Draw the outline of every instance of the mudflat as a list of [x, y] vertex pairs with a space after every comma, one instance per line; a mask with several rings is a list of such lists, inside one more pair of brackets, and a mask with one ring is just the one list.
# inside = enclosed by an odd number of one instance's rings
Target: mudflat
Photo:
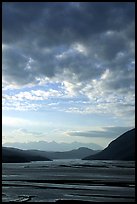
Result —
[[2, 164], [2, 202], [32, 202], [63, 203], [67, 203], [75, 199], [75, 203], [106, 202], [135, 202], [135, 162], [131, 161], [85, 161], [78, 159], [75, 160], [62, 160], [46, 161], [26, 163], [6, 163]]

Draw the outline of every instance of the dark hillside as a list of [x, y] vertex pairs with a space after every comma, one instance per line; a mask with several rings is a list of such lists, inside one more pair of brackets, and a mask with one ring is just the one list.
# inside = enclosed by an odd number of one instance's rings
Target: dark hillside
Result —
[[100, 152], [94, 155], [93, 155], [83, 158], [85, 160], [135, 160], [135, 129], [132, 129], [123, 134], [114, 140], [109, 144], [107, 148], [106, 148]]

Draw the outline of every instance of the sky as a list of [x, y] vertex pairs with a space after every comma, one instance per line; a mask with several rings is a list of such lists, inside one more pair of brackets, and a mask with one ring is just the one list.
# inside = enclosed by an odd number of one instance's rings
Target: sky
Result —
[[95, 143], [105, 147], [113, 140], [126, 131], [135, 127], [135, 4], [132, 2], [66, 2], [6, 2], [2, 4], [2, 110], [2, 143], [11, 142], [50, 141], [71, 143], [75, 141], [86, 143]]

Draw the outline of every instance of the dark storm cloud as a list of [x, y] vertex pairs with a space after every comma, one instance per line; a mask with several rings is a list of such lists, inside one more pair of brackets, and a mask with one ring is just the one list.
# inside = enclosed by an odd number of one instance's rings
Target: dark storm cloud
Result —
[[14, 84], [15, 83], [22, 84], [27, 83], [31, 81], [33, 81], [33, 77], [31, 77], [31, 74], [24, 70], [27, 64], [27, 60], [28, 61], [26, 57], [21, 54], [18, 49], [4, 49], [3, 54], [3, 63], [2, 61], [4, 68], [4, 74], [7, 80]]
[[[124, 30], [131, 24], [134, 18], [134, 3], [83, 3], [79, 4], [79, 7], [76, 7], [72, 4], [65, 2], [67, 3], [3, 3], [3, 36], [4, 42], [15, 42], [22, 41], [21, 37], [30, 39], [35, 40], [39, 42], [42, 47], [43, 43], [47, 46], [47, 43], [54, 46], [59, 43], [69, 43], [75, 41], [76, 39], [84, 41], [91, 38], [94, 34], [96, 35], [104, 32], [108, 30], [115, 30], [119, 31]], [[28, 36], [29, 32], [32, 36]], [[39, 34], [40, 36], [36, 35]]]
[[[3, 70], [4, 80], [10, 83], [21, 84], [36, 83], [36, 77], [41, 77], [45, 76], [50, 77], [56, 76], [56, 74], [68, 69], [71, 73], [75, 73], [78, 77], [78, 79], [84, 81], [88, 79], [96, 78], [100, 77], [107, 67], [116, 75], [121, 68], [123, 71], [123, 75], [128, 70], [128, 66], [134, 58], [134, 3], [125, 2], [121, 3], [88, 3], [71, 3], [67, 2], [61, 3], [37, 3], [39, 2], [33, 3], [10, 2], [8, 3], [3, 3], [2, 21], [2, 27], [3, 43], [5, 46], [3, 53]], [[79, 43], [85, 46], [87, 50], [87, 56], [79, 52], [72, 51], [72, 54], [68, 54], [66, 58], [57, 59], [56, 56], [65, 52], [67, 53], [75, 43]], [[129, 85], [132, 80], [127, 77], [127, 80], [123, 81], [122, 86]], [[30, 57], [34, 62], [30, 65], [30, 69], [26, 69], [26, 65], [28, 64]], [[118, 53], [124, 53], [125, 61], [118, 58]], [[116, 81], [112, 86], [115, 90], [115, 83], [121, 83], [120, 81]], [[109, 87], [111, 87], [111, 83], [110, 81]], [[98, 68], [98, 63], [101, 66]]]

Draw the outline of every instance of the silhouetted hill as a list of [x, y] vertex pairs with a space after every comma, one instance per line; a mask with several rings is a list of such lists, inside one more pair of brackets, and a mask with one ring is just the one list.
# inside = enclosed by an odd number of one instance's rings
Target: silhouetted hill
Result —
[[2, 147], [2, 162], [5, 163], [19, 163], [23, 162], [38, 161], [47, 161], [51, 160], [49, 159], [45, 156], [41, 156], [37, 154], [33, 155], [32, 153], [27, 152], [24, 150], [13, 148], [6, 147]]
[[80, 148], [74, 150], [62, 152], [50, 152], [46, 151], [32, 150], [25, 150], [28, 152], [32, 153], [33, 155], [35, 154], [39, 154], [41, 156], [45, 156], [45, 154], [48, 158], [53, 159], [80, 159], [87, 156], [95, 154], [100, 151], [98, 150], [92, 150], [88, 148], [84, 147], [80, 147]]
[[123, 134], [116, 139], [111, 142], [108, 146], [108, 147], [103, 150], [100, 152], [94, 155], [91, 155], [82, 159], [87, 160], [135, 160], [135, 129], [132, 129]]

